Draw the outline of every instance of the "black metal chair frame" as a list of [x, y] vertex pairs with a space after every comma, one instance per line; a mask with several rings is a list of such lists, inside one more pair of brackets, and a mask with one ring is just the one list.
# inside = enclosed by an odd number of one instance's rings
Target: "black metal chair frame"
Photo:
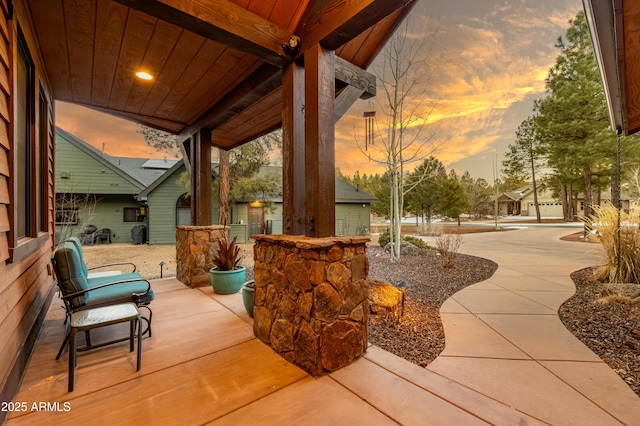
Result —
[[[145, 308], [149, 313], [148, 318], [141, 315], [141, 319], [145, 321], [147, 327], [139, 334], [144, 335], [148, 333], [150, 338], [152, 335], [151, 324], [153, 312], [149, 306], [150, 301], [144, 301], [144, 297], [149, 294], [151, 287], [149, 281], [143, 278], [124, 280], [104, 284], [90, 288], [67, 294], [63, 294], [62, 286], [59, 281], [58, 284], [61, 298], [64, 302], [66, 314], [64, 325], [65, 325], [65, 337], [55, 359], [59, 360], [70, 337], [70, 317], [73, 312], [84, 310], [93, 308], [90, 306], [85, 306], [74, 309], [70, 302], [72, 298], [83, 295], [91, 291], [110, 286], [143, 281], [147, 282], [147, 290], [143, 293], [132, 293], [133, 302], [139, 308]], [[124, 338], [116, 339], [94, 345], [91, 341], [88, 329], [85, 333], [86, 346], [77, 349], [78, 353], [93, 349], [128, 340], [129, 338]], [[119, 304], [123, 301], [118, 301], [113, 304]]]
[[111, 232], [110, 228], [101, 228], [92, 234], [93, 236], [93, 244], [97, 243], [100, 244], [104, 241], [109, 242], [107, 243], [111, 244]]

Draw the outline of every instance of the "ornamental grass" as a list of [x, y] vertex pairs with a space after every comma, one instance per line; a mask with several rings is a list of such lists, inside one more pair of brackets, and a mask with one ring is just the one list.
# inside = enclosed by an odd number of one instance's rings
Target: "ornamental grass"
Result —
[[593, 206], [594, 214], [587, 221], [601, 245], [603, 255], [604, 265], [597, 268], [594, 273], [597, 280], [601, 282], [616, 283], [640, 283], [640, 211], [620, 212], [620, 227], [618, 231], [618, 209], [609, 202], [604, 202], [601, 206]]

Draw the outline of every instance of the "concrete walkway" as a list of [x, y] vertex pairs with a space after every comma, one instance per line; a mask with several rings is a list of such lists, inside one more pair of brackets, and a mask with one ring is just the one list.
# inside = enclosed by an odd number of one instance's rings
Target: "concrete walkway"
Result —
[[443, 304], [441, 311], [445, 331], [446, 349], [427, 369], [547, 423], [561, 425], [640, 424], [640, 400], [612, 370], [567, 330], [558, 318], [557, 311], [561, 304], [574, 294], [575, 288], [570, 278], [571, 271], [598, 264], [597, 245], [565, 242], [558, 239], [568, 231], [555, 228], [537, 228], [498, 233], [465, 235], [462, 252], [491, 259], [500, 266], [491, 279], [471, 286], [458, 292]]

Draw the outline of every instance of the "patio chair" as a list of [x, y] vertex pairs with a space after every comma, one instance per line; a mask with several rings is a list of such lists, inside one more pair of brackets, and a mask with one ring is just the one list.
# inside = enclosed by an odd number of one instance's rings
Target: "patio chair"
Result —
[[111, 243], [111, 233], [110, 228], [102, 228], [95, 232], [94, 235], [93, 242], [96, 243], [101, 244], [104, 242]]
[[118, 270], [114, 270], [98, 272], [90, 272], [98, 269], [114, 267], [115, 266], [123, 266], [125, 265], [132, 268], [131, 273], [136, 272], [137, 268], [135, 264], [131, 262], [121, 262], [105, 264], [91, 267], [87, 269], [86, 263], [84, 260], [82, 245], [80, 239], [76, 237], [71, 237], [65, 241], [74, 244], [74, 245], [80, 256], [81, 261], [81, 265], [86, 269], [86, 273], [89, 278], [94, 278], [100, 276], [120, 275], [122, 272]]
[[[88, 277], [88, 270], [82, 258], [81, 253], [76, 247], [76, 243], [68, 241], [60, 245], [55, 251], [52, 262], [58, 285], [66, 312], [65, 324], [66, 328], [65, 338], [55, 359], [59, 359], [69, 338], [69, 319], [72, 313], [97, 307], [110, 306], [130, 302], [134, 303], [140, 308], [145, 308], [148, 312], [148, 317], [141, 316], [146, 323], [147, 327], [142, 334], [147, 334], [151, 337], [151, 330], [152, 312], [149, 305], [154, 298], [154, 294], [149, 282], [136, 272], [116, 275], [95, 277]], [[87, 330], [85, 334], [87, 343], [85, 347], [78, 350], [83, 351], [122, 341], [127, 339], [119, 339], [96, 345], [91, 344], [90, 336]]]
[[94, 242], [94, 235], [97, 230], [97, 227], [93, 225], [89, 224], [89, 225], [85, 226], [84, 232], [83, 232], [79, 234], [79, 238], [82, 244], [93, 244]]

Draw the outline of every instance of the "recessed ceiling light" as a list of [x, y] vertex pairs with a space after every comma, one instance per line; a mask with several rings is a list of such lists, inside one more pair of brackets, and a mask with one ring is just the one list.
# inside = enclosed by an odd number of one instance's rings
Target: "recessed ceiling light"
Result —
[[136, 72], [136, 76], [141, 79], [146, 80], [152, 80], [153, 78], [153, 76], [147, 72], [143, 71], [138, 71], [140, 72]]

